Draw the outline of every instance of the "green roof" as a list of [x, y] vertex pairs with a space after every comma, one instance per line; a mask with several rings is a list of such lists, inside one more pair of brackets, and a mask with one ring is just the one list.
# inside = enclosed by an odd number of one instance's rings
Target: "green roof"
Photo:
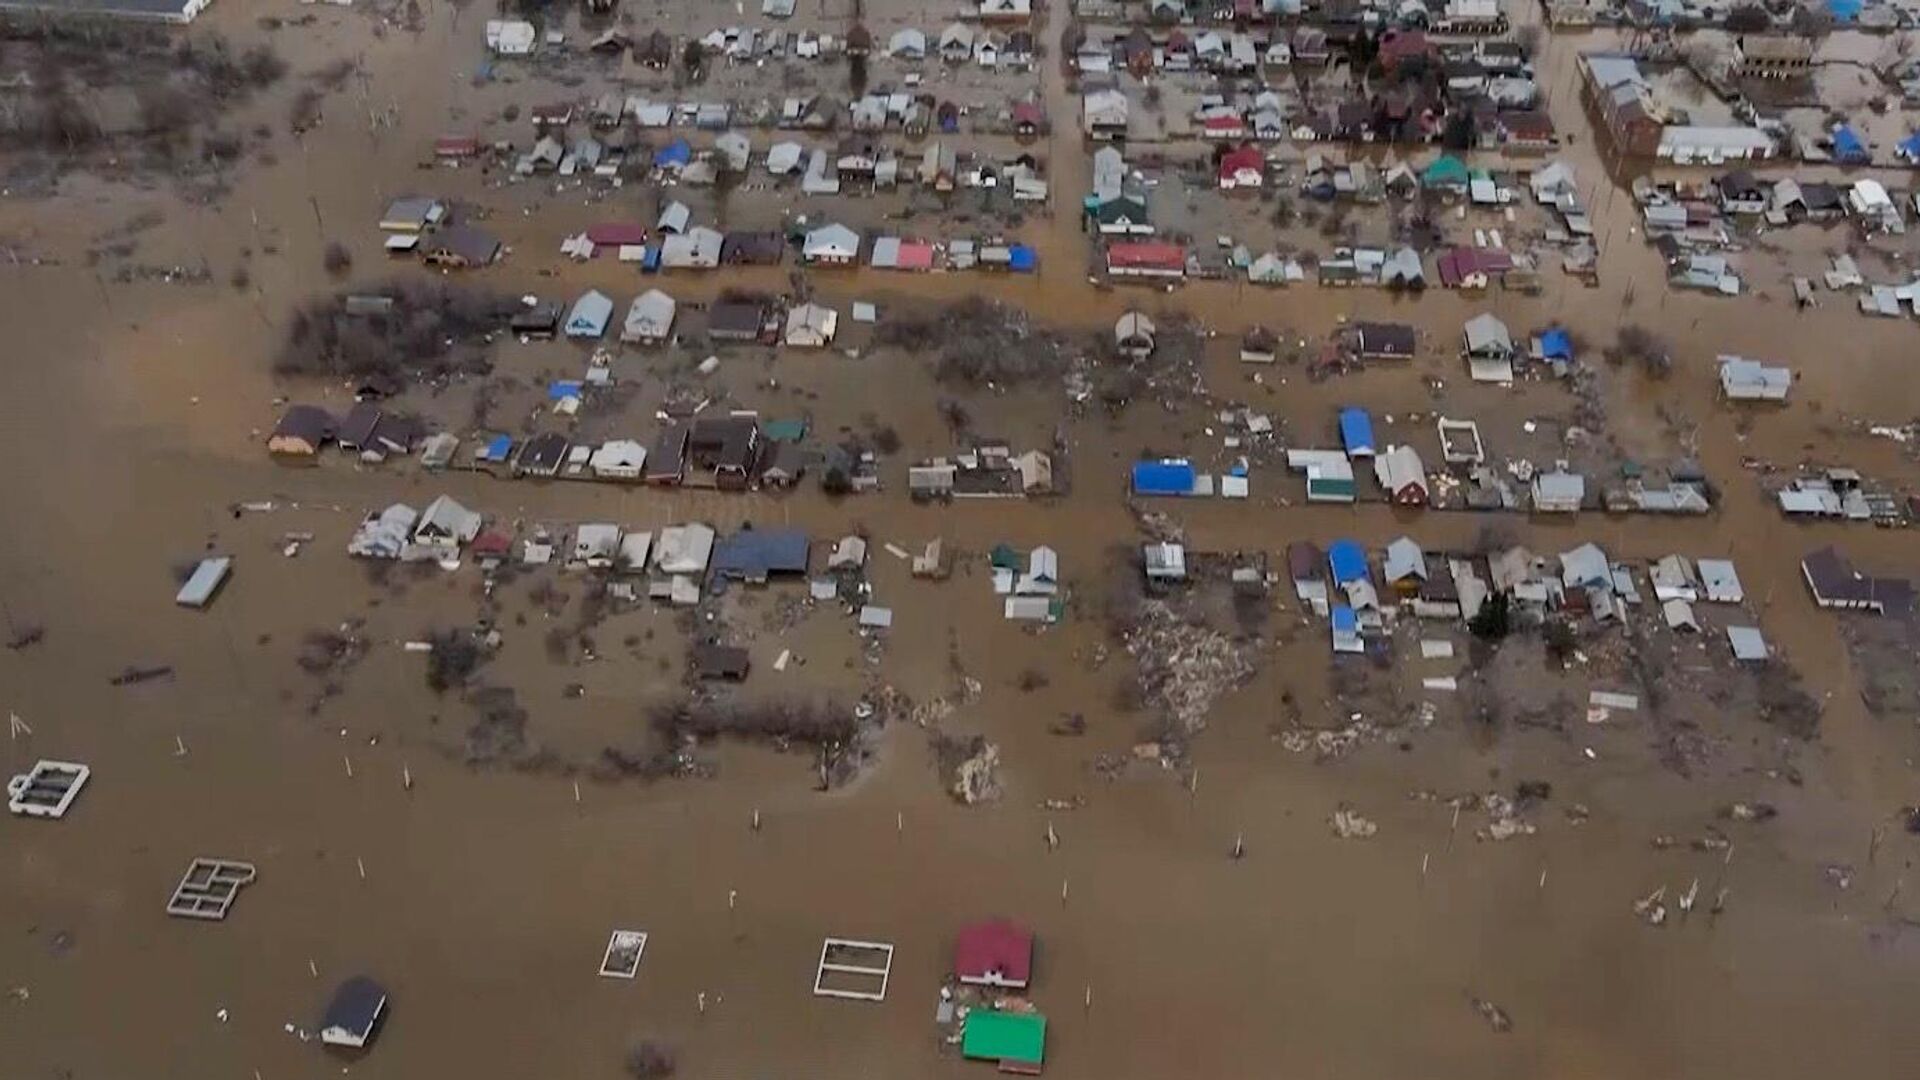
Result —
[[761, 427], [762, 432], [770, 441], [781, 442], [797, 442], [804, 438], [807, 430], [807, 422], [803, 419], [766, 421]]
[[1421, 170], [1421, 179], [1424, 186], [1449, 185], [1465, 186], [1470, 176], [1467, 165], [1457, 157], [1444, 154]]
[[1013, 569], [1017, 570], [1021, 567], [1023, 560], [1020, 552], [1010, 545], [1003, 542], [994, 546], [990, 553], [990, 566], [997, 569]]
[[1043, 1061], [1047, 1020], [1044, 1016], [1037, 1014], [975, 1009], [966, 1017], [962, 1049], [964, 1057], [1039, 1066]]

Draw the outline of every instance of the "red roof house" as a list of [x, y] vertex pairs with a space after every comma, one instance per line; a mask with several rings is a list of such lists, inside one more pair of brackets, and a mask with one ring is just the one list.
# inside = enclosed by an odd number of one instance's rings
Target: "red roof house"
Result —
[[1032, 932], [1006, 919], [994, 919], [965, 926], [957, 936], [954, 957], [954, 972], [959, 981], [965, 984], [1025, 989], [1030, 981], [1034, 943]]
[[456, 159], [473, 157], [479, 153], [480, 145], [478, 138], [470, 135], [445, 135], [435, 140], [435, 156], [442, 159]]
[[1211, 137], [1238, 137], [1244, 135], [1246, 130], [1244, 119], [1237, 114], [1227, 113], [1217, 113], [1206, 117], [1200, 122], [1204, 132]]
[[596, 246], [611, 247], [645, 245], [647, 238], [647, 229], [638, 223], [596, 223], [588, 228], [586, 234], [588, 239]]
[[1117, 276], [1174, 277], [1184, 276], [1186, 267], [1186, 250], [1179, 244], [1160, 242], [1139, 241], [1108, 244], [1107, 249], [1108, 273]]
[[1488, 287], [1492, 277], [1513, 269], [1514, 263], [1511, 254], [1504, 249], [1461, 246], [1442, 253], [1436, 261], [1442, 284], [1449, 288], [1483, 289]]
[[1221, 189], [1257, 189], [1263, 185], [1265, 159], [1258, 149], [1248, 145], [1228, 151], [1222, 155], [1219, 163], [1218, 184]]

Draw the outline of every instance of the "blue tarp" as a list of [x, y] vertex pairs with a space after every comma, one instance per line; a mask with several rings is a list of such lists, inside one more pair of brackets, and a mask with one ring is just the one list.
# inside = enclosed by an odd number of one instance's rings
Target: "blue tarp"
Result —
[[690, 145], [684, 139], [678, 139], [656, 153], [653, 162], [656, 167], [675, 165], [683, 166], [691, 162], [692, 152]]
[[549, 401], [557, 401], [571, 397], [577, 398], [583, 395], [583, 383], [577, 380], [557, 380], [549, 384], [548, 393]]
[[1037, 252], [1031, 247], [1016, 244], [1011, 246], [1009, 266], [1012, 271], [1027, 273], [1033, 272], [1037, 266]]
[[1340, 411], [1339, 423], [1345, 449], [1350, 456], [1361, 454], [1374, 454], [1375, 446], [1370, 415], [1363, 409], [1356, 407], [1346, 407]]
[[1565, 329], [1556, 327], [1544, 331], [1540, 336], [1541, 353], [1544, 359], [1573, 359], [1573, 348], [1569, 333]]
[[770, 529], [745, 529], [724, 538], [714, 545], [710, 566], [715, 576], [759, 581], [773, 574], [804, 574], [807, 570], [810, 541], [807, 534], [797, 529], [774, 528]]
[[1132, 485], [1135, 494], [1152, 495], [1183, 496], [1192, 493], [1196, 482], [1196, 471], [1191, 462], [1179, 459], [1164, 459], [1138, 462], [1133, 466]]
[[1826, 8], [1837, 21], [1850, 22], [1857, 19], [1864, 5], [1864, 0], [1827, 0]]
[[1833, 156], [1838, 160], [1865, 160], [1868, 155], [1864, 140], [1849, 126], [1844, 125], [1835, 129], [1832, 134]]
[[1328, 561], [1335, 583], [1342, 585], [1356, 581], [1367, 580], [1368, 574], [1365, 550], [1355, 541], [1342, 539], [1334, 541], [1328, 548]]

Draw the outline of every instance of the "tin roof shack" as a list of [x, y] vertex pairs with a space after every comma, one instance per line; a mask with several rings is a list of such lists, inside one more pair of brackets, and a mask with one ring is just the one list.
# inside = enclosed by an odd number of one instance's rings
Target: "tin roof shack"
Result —
[[683, 482], [696, 486], [710, 486], [726, 490], [743, 490], [750, 486], [758, 460], [762, 442], [757, 414], [738, 413], [723, 417], [702, 417], [695, 420], [689, 433], [687, 445], [688, 472]]
[[1155, 325], [1149, 317], [1137, 311], [1128, 311], [1117, 319], [1114, 330], [1115, 350], [1121, 356], [1133, 359], [1143, 359], [1151, 355], [1155, 346]]
[[268, 452], [276, 460], [286, 463], [316, 464], [318, 451], [338, 433], [338, 423], [330, 412], [318, 406], [298, 404], [289, 407], [279, 420], [267, 441]]
[[1719, 358], [1719, 374], [1722, 391], [1727, 400], [1742, 402], [1783, 402], [1787, 399], [1792, 383], [1792, 374], [1789, 368], [1767, 366], [1757, 361], [1722, 354]]
[[1830, 545], [1810, 553], [1801, 561], [1803, 575], [1818, 606], [1828, 609], [1866, 611], [1874, 614], [1904, 616], [1913, 609], [1914, 590], [1911, 582], [1900, 579], [1872, 577], [1860, 574], [1844, 556]]
[[695, 643], [690, 650], [688, 668], [690, 674], [701, 681], [719, 681], [740, 682], [746, 679], [750, 670], [750, 658], [747, 649], [704, 643]]
[[998, 918], [975, 923], [962, 928], [956, 937], [953, 965], [955, 977], [963, 984], [1018, 990], [1026, 989], [1030, 983], [1035, 941], [1032, 931], [1008, 919]]
[[810, 539], [804, 531], [786, 528], [764, 529], [743, 528], [715, 544], [712, 550], [711, 569], [714, 577], [762, 585], [775, 577], [805, 576], [808, 568]]
[[200, 560], [176, 594], [176, 604], [198, 610], [207, 607], [230, 575], [232, 560], [230, 556], [211, 556]]
[[360, 975], [345, 980], [335, 989], [319, 1024], [322, 1044], [363, 1050], [374, 1037], [375, 1030], [386, 1008], [388, 997], [385, 987], [368, 976]]

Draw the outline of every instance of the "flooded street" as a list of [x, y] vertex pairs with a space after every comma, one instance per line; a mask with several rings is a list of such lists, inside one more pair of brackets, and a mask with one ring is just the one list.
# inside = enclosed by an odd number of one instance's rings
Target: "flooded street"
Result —
[[[614, 1077], [633, 1038], [675, 1045], [681, 1076], [977, 1076], [931, 1024], [956, 927], [993, 913], [1025, 921], [1040, 940], [1034, 997], [1051, 1018], [1048, 1075], [1060, 1079], [1264, 1073], [1329, 1077], [1907, 1077], [1920, 1065], [1920, 882], [1900, 808], [1917, 802], [1915, 718], [1871, 715], [1837, 615], [1810, 601], [1798, 560], [1829, 542], [1877, 573], [1920, 575], [1910, 532], [1784, 519], [1748, 462], [1846, 464], [1911, 490], [1919, 476], [1910, 447], [1864, 432], [1920, 417], [1911, 321], [1863, 318], [1840, 298], [1799, 310], [1783, 277], [1732, 300], [1676, 291], [1587, 132], [1571, 58], [1605, 36], [1549, 36], [1539, 70], [1592, 210], [1604, 271], [1596, 289], [1549, 270], [1539, 296], [1190, 283], [1173, 292], [1092, 286], [1076, 206], [1090, 173], [1057, 55], [1041, 61], [1052, 207], [1016, 230], [1041, 256], [1037, 275], [806, 273], [816, 298], [914, 312], [977, 294], [1026, 311], [1036, 327], [1104, 339], [1123, 309], [1188, 317], [1211, 334], [1193, 386], [1144, 394], [1118, 415], [1068, 409], [1058, 384], [963, 390], [937, 383], [916, 351], [730, 354], [709, 385], [768, 415], [805, 412], [817, 433], [890, 425], [903, 439], [883, 492], [849, 499], [504, 480], [331, 457], [317, 469], [276, 466], [261, 445], [285, 398], [345, 407], [352, 387], [276, 380], [270, 369], [296, 307], [334, 289], [438, 272], [384, 260], [374, 222], [389, 199], [424, 187], [481, 208], [512, 254], [471, 283], [565, 300], [595, 286], [624, 302], [645, 285], [631, 265], [564, 258], [558, 243], [628, 200], [419, 166], [434, 138], [563, 91], [549, 79], [474, 79], [488, 7], [428, 4], [418, 33], [383, 25], [372, 11], [219, 0], [190, 31], [276, 43], [298, 83], [339, 57], [359, 64], [303, 138], [284, 133], [289, 86], [237, 108], [227, 126], [276, 132], [213, 202], [189, 202], [161, 175], [130, 182], [70, 172], [55, 189], [0, 197], [2, 363], [0, 605], [11, 638], [43, 626], [41, 642], [0, 653], [4, 706], [32, 726], [4, 747], [8, 776], [45, 757], [89, 763], [93, 779], [65, 821], [0, 821], [0, 1037], [10, 1078], [367, 1076]], [[1493, 454], [1512, 454], [1528, 421], [1567, 423], [1575, 397], [1555, 383], [1472, 384], [1457, 353], [1462, 321], [1488, 310], [1522, 334], [1560, 323], [1590, 344], [1606, 448], [1623, 462], [1697, 457], [1720, 495], [1709, 517], [1537, 517], [1304, 504], [1278, 464], [1256, 472], [1253, 499], [1158, 501], [1195, 552], [1282, 552], [1294, 540], [1419, 538], [1428, 551], [1468, 550], [1492, 528], [1548, 557], [1590, 539], [1618, 560], [1680, 552], [1736, 559], [1757, 624], [1821, 707], [1813, 740], [1695, 699], [1704, 753], [1688, 773], [1663, 764], [1665, 729], [1644, 713], [1586, 722], [1587, 673], [1530, 673], [1552, 715], [1490, 723], [1441, 694], [1425, 724], [1417, 659], [1361, 671], [1358, 696], [1282, 580], [1257, 632], [1256, 674], [1219, 698], [1180, 769], [1128, 762], [1155, 718], [1117, 700], [1132, 674], [1102, 590], [1144, 535], [1125, 498], [1127, 465], [1150, 450], [1226, 465], [1213, 406], [1236, 401], [1271, 414], [1293, 445], [1336, 445], [1335, 410], [1354, 403], [1429, 437], [1435, 413], [1477, 418]], [[724, 605], [756, 664], [741, 693], [849, 704], [881, 683], [954, 708], [936, 727], [1000, 747], [1004, 795], [971, 807], [948, 795], [932, 730], [896, 720], [854, 784], [819, 792], [811, 753], [721, 742], [711, 778], [623, 779], [610, 761], [649, 750], [648, 708], [681, 697], [687, 625], [644, 605], [593, 626], [597, 658], [549, 656], [542, 634], [585, 616], [548, 614], [536, 588], [580, 589], [554, 569], [482, 592], [476, 569], [371, 572], [342, 549], [366, 510], [444, 493], [501, 521], [795, 525], [826, 541], [860, 526], [876, 540], [872, 579], [898, 620], [877, 660], [826, 606], [783, 622], [784, 585], [734, 591]], [[1059, 499], [910, 503], [902, 463], [953, 450], [943, 396], [1017, 448], [1065, 437], [1074, 490]], [[468, 765], [469, 706], [428, 688], [406, 642], [473, 621], [491, 598], [506, 642], [480, 673], [526, 709], [527, 755], [497, 767]], [[1317, 342], [1344, 319], [1417, 324], [1418, 358], [1315, 382], [1298, 366], [1239, 364], [1235, 343], [1255, 323]], [[998, 543], [1055, 546], [1072, 591], [1066, 620], [1037, 633], [1005, 620], [982, 557]], [[305, 1040], [336, 982], [365, 971], [393, 995], [376, 1050], [348, 1062]], [[808, 981], [826, 935], [895, 942], [892, 987], [882, 1005], [815, 998]], [[168, 918], [166, 895], [195, 855], [248, 859], [260, 869], [223, 924]], [[1793, 403], [1741, 419], [1720, 398], [1713, 358], [1725, 352], [1793, 366]], [[1447, 798], [1550, 784], [1529, 836], [1480, 841], [1486, 814], [1452, 815]], [[149, 212], [133, 263], [210, 268], [209, 284], [115, 280], [99, 237]], [[581, 348], [497, 342], [496, 370], [530, 388], [578, 372]], [[236, 555], [234, 578], [207, 612], [171, 604], [176, 572], [212, 550]], [[1630, 323], [1657, 330], [1676, 361], [1664, 380], [1598, 358]], [[790, 291], [789, 266], [671, 278], [682, 306], [740, 287]], [[915, 551], [937, 535], [966, 555], [950, 581], [917, 581], [880, 543]], [[319, 675], [300, 665], [313, 636], [353, 621], [365, 656]], [[1385, 730], [1327, 758], [1287, 749], [1287, 731], [1343, 729], [1360, 717]], [[594, 974], [608, 934], [625, 927], [651, 935], [632, 983]], [[1700, 906], [1649, 927], [1634, 901], [1693, 883]], [[407, 402], [455, 428], [473, 387], [458, 383]], [[1327, 821], [1343, 805], [1379, 824], [1372, 839], [1336, 839]], [[672, 379], [665, 361], [636, 377], [649, 411]], [[353, 253], [345, 282], [322, 269], [332, 241]], [[1735, 801], [1777, 807], [1773, 821], [1728, 820]], [[117, 687], [115, 673], [151, 664], [171, 676]], [[1493, 1031], [1474, 1000], [1498, 1003], [1513, 1030]], [[398, 119], [370, 133], [362, 118], [392, 104]], [[258, 18], [313, 18], [269, 33]]]

